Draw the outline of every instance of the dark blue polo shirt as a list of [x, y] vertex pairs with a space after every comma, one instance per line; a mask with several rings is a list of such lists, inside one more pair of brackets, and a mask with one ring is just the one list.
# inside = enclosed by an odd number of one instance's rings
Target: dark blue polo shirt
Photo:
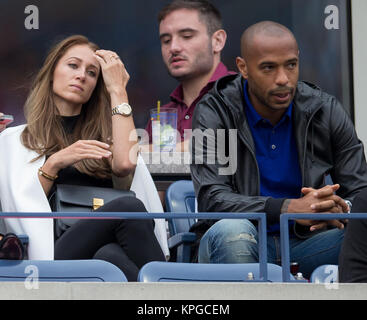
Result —
[[[248, 123], [251, 131], [255, 146], [255, 152], [260, 174], [260, 192], [261, 196], [269, 196], [273, 198], [299, 198], [301, 192], [302, 180], [296, 143], [293, 132], [292, 113], [293, 103], [290, 104], [280, 121], [274, 127], [267, 119], [263, 119], [255, 110], [250, 101], [247, 90], [247, 80], [244, 85], [245, 111]], [[279, 233], [279, 224], [268, 226], [268, 233]]]

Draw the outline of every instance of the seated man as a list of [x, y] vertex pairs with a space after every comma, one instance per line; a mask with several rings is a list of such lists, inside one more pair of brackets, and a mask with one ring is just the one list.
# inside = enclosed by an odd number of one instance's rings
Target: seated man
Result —
[[[165, 64], [170, 75], [181, 83], [170, 96], [172, 102], [162, 106], [162, 110], [172, 108], [177, 109], [177, 130], [180, 134], [182, 143], [177, 144], [177, 151], [188, 151], [188, 143], [190, 136], [184, 137], [185, 129], [191, 129], [192, 116], [197, 103], [212, 87], [217, 79], [231, 73], [221, 61], [221, 53], [226, 41], [226, 33], [222, 28], [221, 13], [210, 3], [205, 0], [174, 0], [161, 10], [158, 17], [162, 56]], [[146, 128], [149, 135], [149, 142], [152, 143], [152, 130], [151, 121], [149, 121]], [[141, 150], [149, 151], [145, 145]]]
[[[309, 213], [348, 212], [349, 208], [346, 200], [350, 202], [360, 189], [367, 186], [367, 168], [362, 145], [355, 132], [352, 122], [337, 100], [312, 84], [298, 81], [299, 71], [299, 51], [297, 42], [291, 31], [284, 26], [270, 21], [264, 21], [249, 27], [241, 37], [241, 56], [235, 60], [241, 75], [230, 75], [219, 80], [211, 91], [197, 105], [193, 119], [193, 129], [200, 129], [193, 133], [193, 142], [191, 171], [200, 212], [265, 212], [267, 216], [268, 232], [268, 262], [280, 264], [279, 227], [279, 217], [282, 212], [297, 213]], [[332, 263], [336, 264], [344, 232], [344, 223], [335, 220], [317, 221], [312, 220], [296, 220], [290, 238], [290, 259], [299, 263], [300, 270], [307, 278], [317, 265]], [[224, 220], [217, 221], [204, 235], [199, 246], [199, 263], [249, 263], [258, 261], [257, 234], [256, 225], [247, 220]], [[211, 224], [200, 220], [191, 230], [202, 234]], [[224, 130], [226, 144], [217, 142], [217, 149], [209, 150]], [[325, 186], [325, 177], [329, 173], [336, 185]], [[206, 132], [206, 139], [198, 139], [199, 132]], [[226, 156], [232, 168], [223, 165]], [[214, 156], [214, 161], [207, 161]]]
[[[359, 219], [361, 220], [350, 219], [346, 228], [345, 237], [341, 249], [339, 260], [339, 282], [346, 282], [351, 283], [360, 282], [367, 283], [367, 219]], [[355, 198], [351, 212], [354, 213], [367, 213], [367, 189], [363, 189]]]

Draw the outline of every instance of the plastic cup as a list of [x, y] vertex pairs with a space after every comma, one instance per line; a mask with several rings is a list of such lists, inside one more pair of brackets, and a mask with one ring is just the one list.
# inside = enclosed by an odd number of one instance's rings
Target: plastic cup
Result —
[[152, 123], [152, 136], [153, 152], [171, 152], [175, 151], [176, 146], [177, 132], [177, 109], [166, 109], [160, 110], [159, 115], [157, 108], [150, 110], [151, 119]]

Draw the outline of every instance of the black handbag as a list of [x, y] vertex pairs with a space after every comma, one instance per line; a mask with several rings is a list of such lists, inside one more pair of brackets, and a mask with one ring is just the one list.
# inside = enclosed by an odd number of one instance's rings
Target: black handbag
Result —
[[[135, 192], [115, 189], [90, 186], [69, 185], [63, 184], [58, 184], [55, 191], [49, 200], [53, 211], [62, 212], [92, 212], [107, 203], [118, 198], [128, 196], [135, 197]], [[60, 236], [62, 232], [66, 231], [70, 226], [76, 223], [79, 219], [64, 218], [62, 219], [57, 219], [56, 224], [56, 236]]]
[[16, 235], [12, 233], [9, 233], [5, 235], [0, 234], [0, 259], [15, 260], [23, 260], [25, 257], [25, 249], [22, 242], [21, 241]]

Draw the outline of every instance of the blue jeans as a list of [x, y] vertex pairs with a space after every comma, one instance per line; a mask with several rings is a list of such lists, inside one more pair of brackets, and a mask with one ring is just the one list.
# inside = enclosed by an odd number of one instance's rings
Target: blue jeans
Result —
[[[199, 248], [199, 263], [251, 263], [258, 262], [258, 233], [256, 227], [247, 219], [224, 219], [215, 223], [204, 235], [201, 240]], [[344, 235], [344, 230], [340, 230], [336, 228], [317, 233], [313, 236], [306, 239], [300, 239], [296, 237], [290, 237], [290, 258], [291, 262], [298, 262], [299, 266], [299, 271], [307, 278], [309, 278], [313, 270], [317, 267], [324, 264], [338, 264], [338, 258], [341, 245]], [[280, 236], [267, 236], [268, 263], [281, 264], [280, 240]]]

